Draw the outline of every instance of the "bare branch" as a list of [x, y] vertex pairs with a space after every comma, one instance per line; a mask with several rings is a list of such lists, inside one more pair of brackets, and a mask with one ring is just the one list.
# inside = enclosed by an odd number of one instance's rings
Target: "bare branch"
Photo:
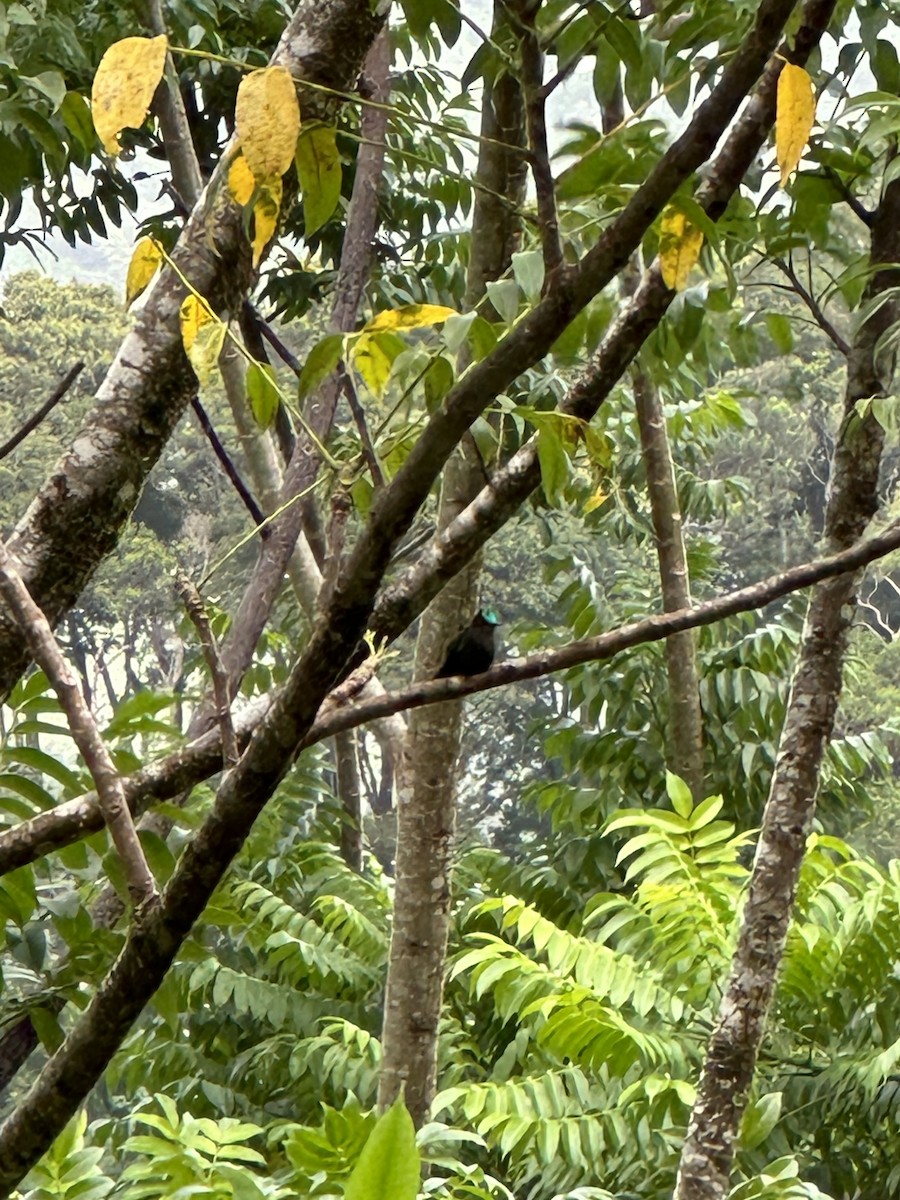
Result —
[[46, 417], [69, 390], [85, 366], [83, 361], [75, 364], [59, 383], [50, 396], [44, 403], [20, 428], [13, 436], [0, 446], [0, 460], [8, 456]]
[[228, 674], [223, 666], [216, 640], [211, 628], [202, 600], [192, 581], [180, 572], [175, 582], [176, 590], [183, 602], [188, 616], [198, 633], [205, 658], [210, 671], [223, 750], [223, 761], [226, 768], [234, 765], [239, 759], [238, 745], [231, 716], [231, 698]]
[[341, 381], [342, 389], [347, 400], [362, 443], [364, 456], [372, 478], [373, 484], [376, 490], [383, 487], [385, 481], [368, 428], [363, 407], [360, 403], [352, 380], [348, 372], [344, 369]]
[[[520, 32], [522, 92], [524, 97], [529, 156], [536, 191], [538, 218], [545, 271], [545, 290], [552, 285], [553, 276], [563, 267], [563, 253], [547, 137], [544, 82], [544, 57], [535, 25], [538, 8], [528, 0], [518, 0], [514, 18]], [[508, 11], [513, 11], [513, 5], [507, 4]]]
[[198, 396], [193, 396], [191, 405], [199, 424], [224, 472], [237, 493], [254, 523], [259, 529], [260, 536], [264, 539], [270, 537], [270, 529], [262, 512], [249, 489], [241, 477], [233, 461], [218, 436], [207, 413]]
[[4, 545], [0, 542], [0, 591], [18, 623], [34, 658], [44, 671], [54, 688], [65, 714], [73, 737], [93, 778], [104, 819], [122, 865], [130, 897], [136, 913], [157, 899], [157, 889], [143, 853], [125, 797], [121, 779], [85, 700], [78, 682], [61, 652], [46, 617], [30, 595]]
[[844, 357], [848, 355], [850, 349], [849, 345], [828, 319], [811, 290], [806, 288], [799, 279], [790, 263], [780, 258], [776, 258], [772, 261], [782, 272], [790, 282], [790, 290], [804, 302], [818, 325]]

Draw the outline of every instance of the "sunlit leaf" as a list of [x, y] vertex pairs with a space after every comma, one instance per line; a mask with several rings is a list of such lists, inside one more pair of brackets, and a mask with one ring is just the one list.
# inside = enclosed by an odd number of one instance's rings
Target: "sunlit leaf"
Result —
[[162, 260], [162, 250], [154, 239], [147, 237], [139, 240], [135, 247], [128, 267], [126, 281], [126, 310], [133, 302], [147, 287], [156, 273]]
[[225, 323], [215, 316], [204, 302], [191, 294], [182, 303], [180, 314], [182, 337], [184, 348], [201, 385], [205, 386], [217, 365], [226, 333]]
[[371, 333], [383, 330], [395, 330], [425, 327], [439, 324], [451, 316], [456, 315], [456, 310], [445, 306], [425, 304], [412, 304], [381, 312], [364, 326], [364, 332]]
[[697, 261], [703, 244], [703, 233], [691, 224], [681, 210], [670, 206], [662, 214], [659, 251], [660, 265], [664, 281], [667, 286], [677, 291], [684, 290], [690, 273]]
[[253, 267], [258, 265], [266, 247], [274, 236], [277, 226], [282, 194], [282, 182], [280, 177], [274, 177], [261, 186], [253, 209], [254, 229], [252, 242], [253, 250]]
[[811, 79], [803, 68], [787, 63], [778, 79], [776, 123], [776, 157], [781, 175], [781, 184], [783, 187], [799, 163], [809, 138], [815, 115], [815, 101]]
[[113, 156], [120, 152], [118, 135], [125, 127], [139, 127], [144, 121], [155, 91], [162, 77], [168, 41], [164, 35], [153, 38], [131, 37], [120, 40], [109, 47], [102, 57], [93, 81], [91, 101], [94, 126], [107, 152]]
[[256, 187], [256, 181], [243, 154], [238, 154], [230, 166], [228, 174], [228, 190], [235, 202], [242, 207], [250, 202]]
[[300, 126], [300, 116], [294, 83], [288, 70], [284, 67], [276, 66], [252, 72], [243, 79], [238, 89], [235, 110], [235, 121], [243, 155], [255, 179], [261, 183], [283, 175], [293, 162]]

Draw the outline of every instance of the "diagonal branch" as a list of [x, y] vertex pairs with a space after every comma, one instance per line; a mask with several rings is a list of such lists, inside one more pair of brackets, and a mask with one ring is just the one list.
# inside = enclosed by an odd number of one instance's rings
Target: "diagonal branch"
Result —
[[55, 388], [49, 397], [32, 416], [28, 418], [16, 432], [4, 443], [0, 447], [0, 460], [6, 457], [40, 424], [71, 388], [78, 376], [84, 368], [84, 362], [78, 362], [67, 373]]
[[136, 915], [146, 910], [158, 898], [155, 882], [144, 856], [124, 793], [122, 781], [75, 677], [59, 648], [47, 619], [30, 595], [4, 545], [0, 541], [0, 591], [19, 625], [35, 660], [42, 668], [53, 686], [67, 719], [70, 730], [95, 783], [100, 808], [123, 869], [128, 890]]
[[[626, 649], [656, 641], [745, 612], [756, 611], [799, 590], [861, 568], [900, 549], [900, 522], [895, 522], [881, 533], [837, 554], [797, 566], [740, 589], [683, 610], [655, 615], [592, 638], [499, 664], [477, 677], [422, 681], [395, 693], [349, 703], [372, 672], [368, 665], [357, 674], [352, 690], [341, 686], [328, 696], [295, 753], [335, 734], [413, 708], [459, 698], [501, 686], [532, 679], [589, 662], [607, 660]], [[93, 793], [67, 801], [0, 834], [0, 876], [95, 833], [103, 824], [96, 797]], [[222, 767], [221, 733], [214, 730], [124, 780], [126, 798], [134, 812], [141, 811], [215, 775]], [[268, 700], [251, 705], [234, 719], [239, 746], [245, 747], [269, 706]]]

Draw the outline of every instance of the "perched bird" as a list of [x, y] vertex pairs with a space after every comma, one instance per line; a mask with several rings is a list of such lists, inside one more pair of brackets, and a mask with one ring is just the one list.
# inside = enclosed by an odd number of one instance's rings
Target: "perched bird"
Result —
[[478, 611], [469, 627], [465, 629], [450, 643], [444, 663], [434, 678], [446, 678], [454, 676], [471, 676], [487, 670], [492, 664], [495, 652], [495, 628], [499, 623], [499, 617], [493, 609]]

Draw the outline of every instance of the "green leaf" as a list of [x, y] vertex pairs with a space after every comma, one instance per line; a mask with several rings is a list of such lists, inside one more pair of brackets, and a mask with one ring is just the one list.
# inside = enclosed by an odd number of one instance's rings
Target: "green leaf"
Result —
[[539, 462], [541, 469], [542, 486], [548, 502], [553, 503], [560, 499], [568, 478], [569, 468], [568, 460], [559, 431], [558, 423], [548, 423], [539, 427], [537, 445]]
[[519, 301], [519, 289], [517, 283], [513, 280], [489, 281], [485, 287], [490, 300], [501, 319], [508, 325], [512, 324], [518, 315]]
[[322, 124], [312, 124], [301, 128], [296, 151], [296, 167], [303, 205], [305, 232], [307, 238], [323, 226], [333, 214], [340, 200], [342, 177], [341, 163], [335, 140], [336, 132], [334, 127]]
[[298, 384], [298, 398], [301, 402], [325, 380], [337, 366], [343, 354], [344, 335], [337, 333], [328, 335], [316, 344], [309, 353], [300, 374]]
[[364, 1146], [345, 1189], [344, 1200], [415, 1200], [419, 1190], [421, 1165], [419, 1152], [416, 1145], [414, 1125], [402, 1099], [398, 1099], [379, 1119]]
[[675, 812], [685, 820], [689, 819], [693, 808], [693, 801], [689, 787], [681, 778], [670, 771], [666, 771], [666, 790]]
[[544, 280], [545, 271], [542, 253], [538, 250], [531, 250], [517, 253], [512, 255], [512, 266], [515, 280], [525, 297], [532, 303], [536, 303], [540, 298]]
[[747, 1107], [741, 1124], [740, 1139], [743, 1148], [749, 1150], [755, 1149], [765, 1140], [775, 1127], [781, 1115], [783, 1097], [781, 1092], [774, 1092], [761, 1097]]
[[278, 410], [279, 402], [279, 395], [275, 380], [275, 372], [273, 367], [268, 363], [253, 362], [248, 368], [246, 376], [247, 393], [254, 419], [262, 429], [268, 429], [272, 423]]
[[766, 328], [779, 354], [787, 354], [792, 350], [794, 342], [793, 331], [789, 319], [785, 314], [776, 312], [768, 312], [765, 317]]

